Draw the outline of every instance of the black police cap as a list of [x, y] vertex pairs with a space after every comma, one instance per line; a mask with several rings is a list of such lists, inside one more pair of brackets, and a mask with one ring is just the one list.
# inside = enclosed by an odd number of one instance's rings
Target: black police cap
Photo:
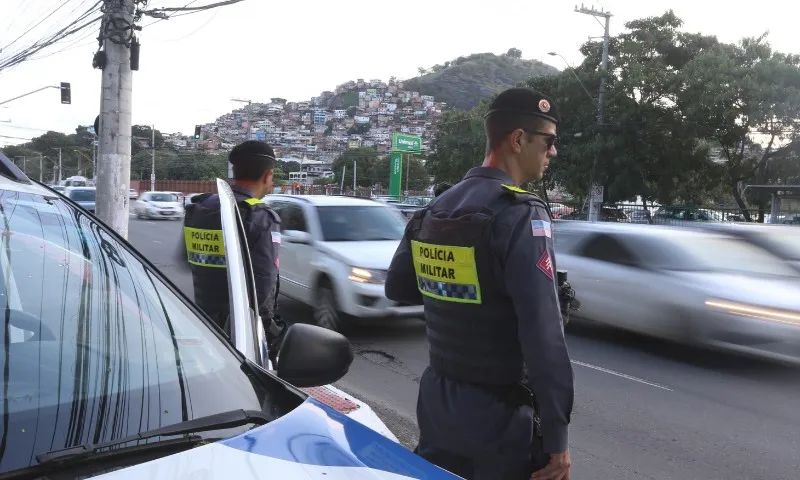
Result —
[[502, 92], [496, 96], [490, 105], [488, 110], [484, 117], [487, 118], [491, 115], [499, 113], [511, 113], [535, 116], [552, 122], [558, 124], [560, 120], [558, 109], [552, 99], [540, 93], [527, 88], [512, 88]]
[[236, 165], [242, 163], [255, 163], [263, 165], [264, 170], [275, 168], [276, 162], [275, 154], [273, 148], [268, 144], [264, 142], [255, 140], [249, 140], [236, 145], [229, 154], [228, 159], [231, 164]]

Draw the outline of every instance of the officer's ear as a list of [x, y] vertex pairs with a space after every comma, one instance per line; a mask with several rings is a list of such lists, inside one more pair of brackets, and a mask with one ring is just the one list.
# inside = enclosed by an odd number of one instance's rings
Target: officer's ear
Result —
[[521, 153], [523, 147], [522, 146], [525, 141], [525, 130], [519, 128], [514, 130], [509, 134], [508, 138], [510, 146], [512, 152], [517, 154]]
[[267, 169], [263, 178], [263, 180], [265, 183], [273, 179], [274, 170], [272, 169]]

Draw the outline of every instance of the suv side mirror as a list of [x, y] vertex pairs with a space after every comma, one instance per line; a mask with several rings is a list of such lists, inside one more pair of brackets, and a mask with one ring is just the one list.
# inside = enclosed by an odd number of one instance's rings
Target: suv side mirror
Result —
[[311, 235], [307, 232], [296, 230], [285, 230], [282, 235], [288, 243], [311, 244]]
[[297, 387], [303, 388], [327, 385], [335, 382], [342, 378], [347, 373], [354, 358], [354, 354], [348, 339], [339, 333], [317, 326], [305, 324], [293, 324], [288, 328], [278, 353], [277, 370], [277, 376]]

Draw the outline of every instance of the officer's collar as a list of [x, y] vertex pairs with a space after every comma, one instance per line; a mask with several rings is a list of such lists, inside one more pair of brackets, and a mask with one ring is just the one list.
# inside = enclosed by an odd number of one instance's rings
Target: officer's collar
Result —
[[500, 169], [493, 167], [485, 167], [482, 166], [471, 168], [465, 176], [464, 179], [477, 177], [488, 178], [498, 180], [505, 184], [514, 185], [514, 181], [510, 174]]
[[245, 195], [249, 198], [254, 197], [253, 193], [247, 188], [241, 185], [237, 184], [232, 184], [231, 187], [232, 191], [241, 195]]

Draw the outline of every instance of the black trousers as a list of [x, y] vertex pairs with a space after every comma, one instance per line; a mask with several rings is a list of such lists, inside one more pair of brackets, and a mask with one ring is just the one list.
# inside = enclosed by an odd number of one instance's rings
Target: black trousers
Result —
[[494, 387], [483, 387], [456, 381], [445, 377], [429, 367], [422, 375], [417, 408], [417, 414], [420, 431], [420, 440], [415, 452], [430, 462], [468, 480], [528, 480], [532, 473], [544, 467], [550, 458], [543, 452], [532, 399], [526, 399], [514, 385], [501, 389]]

